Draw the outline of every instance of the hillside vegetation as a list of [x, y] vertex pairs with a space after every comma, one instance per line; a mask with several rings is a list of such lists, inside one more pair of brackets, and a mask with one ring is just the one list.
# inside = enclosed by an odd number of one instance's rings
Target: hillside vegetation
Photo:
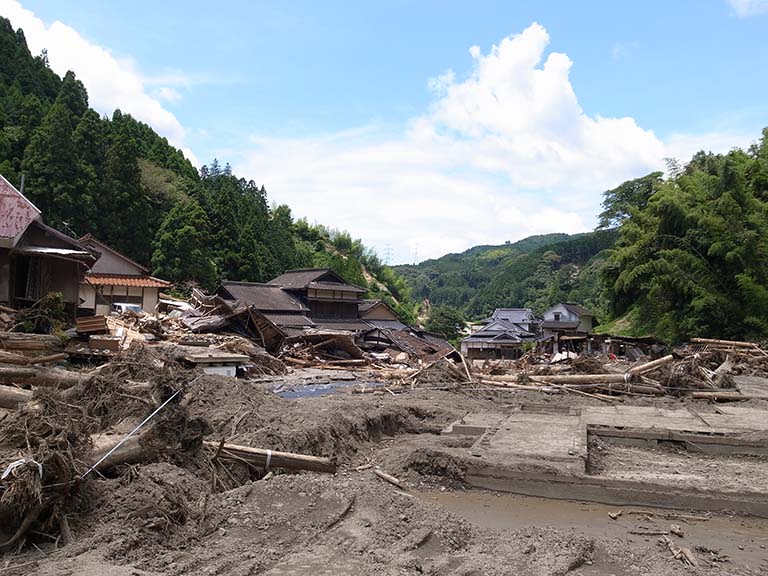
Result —
[[451, 307], [469, 319], [485, 317], [495, 307], [531, 307], [537, 314], [559, 301], [580, 302], [595, 312], [604, 332], [631, 335], [653, 334], [672, 343], [694, 336], [755, 340], [768, 338], [768, 129], [763, 130], [761, 140], [745, 150], [735, 149], [725, 155], [699, 152], [684, 166], [670, 160], [667, 177], [657, 171], [604, 192], [603, 211], [598, 216], [598, 230], [574, 236], [553, 235], [532, 237], [510, 245], [476, 247], [461, 254], [452, 254], [413, 266], [401, 266], [396, 269], [406, 277], [416, 299], [428, 298], [433, 306]]
[[496, 246], [478, 246], [459, 254], [450, 254], [441, 258], [412, 265], [396, 267], [397, 272], [406, 278], [416, 299], [428, 299], [433, 306], [449, 306], [460, 309], [468, 318], [482, 318], [498, 307], [529, 307], [539, 313], [559, 301], [578, 301], [596, 310], [607, 312], [608, 307], [601, 297], [599, 272], [606, 257], [606, 250], [612, 247], [618, 235], [614, 229], [575, 235], [555, 234], [535, 236], [513, 243]]
[[289, 206], [270, 206], [265, 188], [233, 174], [230, 168], [215, 160], [199, 171], [176, 149], [147, 125], [116, 109], [110, 119], [89, 108], [87, 90], [71, 71], [62, 79], [48, 67], [47, 55], [31, 56], [22, 30], [14, 31], [9, 21], [0, 17], [0, 173], [19, 188], [25, 175], [24, 193], [40, 208], [47, 223], [75, 237], [90, 233], [182, 288], [197, 285], [210, 290], [222, 279], [263, 282], [291, 268], [330, 267], [349, 281], [369, 289], [369, 296], [383, 298], [396, 308], [406, 322], [415, 319], [405, 283], [370, 250], [346, 233], [294, 220]]

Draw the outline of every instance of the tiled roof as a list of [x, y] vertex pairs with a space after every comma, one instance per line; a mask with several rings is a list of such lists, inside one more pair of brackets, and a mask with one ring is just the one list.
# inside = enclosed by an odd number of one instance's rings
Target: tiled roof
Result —
[[594, 316], [589, 310], [582, 306], [578, 304], [572, 303], [564, 303], [563, 306], [572, 313], [576, 314], [580, 316], [583, 315]]
[[224, 281], [218, 291], [219, 295], [227, 299], [233, 299], [247, 305], [252, 306], [263, 313], [275, 312], [296, 313], [301, 314], [309, 310], [306, 306], [276, 285], [228, 281]]
[[269, 320], [278, 326], [283, 327], [314, 327], [315, 323], [305, 315], [297, 314], [270, 314], [268, 313], [263, 315]]
[[532, 310], [527, 308], [498, 308], [494, 310], [491, 318], [497, 320], [499, 319], [514, 323], [526, 323], [534, 321], [534, 316]]
[[370, 330], [371, 326], [365, 321], [357, 319], [315, 319], [314, 321], [318, 328], [333, 330], [359, 331], [366, 330]]
[[315, 289], [328, 290], [333, 290], [345, 292], [365, 292], [365, 289], [351, 284], [345, 283], [343, 284], [331, 282], [317, 282], [313, 281], [308, 284], [307, 287]]
[[327, 268], [319, 268], [315, 269], [302, 269], [290, 270], [268, 282], [269, 285], [285, 287], [291, 289], [296, 289], [305, 288], [310, 282], [317, 281], [327, 274], [336, 275]]
[[[336, 273], [329, 269], [325, 268], [314, 268], [312, 269], [302, 269], [290, 270], [268, 282], [269, 285], [278, 286], [291, 290], [307, 289], [310, 286], [324, 289], [349, 290], [355, 289], [355, 291], [365, 292], [365, 289], [346, 282]], [[348, 287], [350, 288], [342, 288], [342, 286]]]
[[96, 274], [90, 273], [85, 276], [86, 281], [93, 285], [101, 285], [124, 286], [150, 288], [166, 288], [172, 286], [170, 282], [149, 276], [110, 275], [106, 274]]
[[407, 326], [398, 320], [387, 320], [365, 319], [366, 323], [376, 328], [387, 329], [399, 330], [403, 330], [407, 328]]

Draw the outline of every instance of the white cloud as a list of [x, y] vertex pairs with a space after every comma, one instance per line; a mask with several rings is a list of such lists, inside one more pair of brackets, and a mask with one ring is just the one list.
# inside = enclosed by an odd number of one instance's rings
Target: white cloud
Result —
[[738, 17], [746, 17], [768, 13], [768, 0], [727, 0], [728, 2], [735, 12]]
[[175, 102], [181, 99], [181, 94], [175, 89], [171, 87], [165, 86], [161, 86], [157, 92], [157, 97], [168, 102]]
[[0, 0], [0, 12], [9, 19], [14, 27], [23, 29], [30, 51], [35, 55], [47, 48], [51, 68], [61, 76], [72, 69], [88, 90], [90, 105], [101, 113], [110, 114], [118, 108], [149, 124], [159, 133], [168, 138], [171, 143], [181, 148], [194, 164], [198, 162], [189, 149], [184, 146], [186, 131], [177, 118], [156, 99], [148, 94], [145, 81], [131, 60], [116, 57], [103, 47], [97, 45], [84, 38], [74, 29], [59, 21], [47, 25], [31, 11], [24, 8], [16, 0]]
[[583, 231], [592, 227], [603, 190], [662, 166], [666, 147], [652, 132], [640, 128], [632, 118], [590, 117], [582, 111], [569, 80], [571, 61], [564, 53], [545, 53], [550, 38], [543, 27], [535, 23], [520, 34], [505, 38], [485, 55], [478, 46], [469, 49], [474, 63], [470, 75], [461, 81], [451, 70], [428, 82], [435, 99], [427, 112], [412, 119], [397, 137], [387, 137], [377, 126], [312, 138], [284, 139], [257, 137], [234, 170], [265, 183], [272, 198], [290, 204], [298, 215], [346, 229], [373, 246], [392, 245], [398, 261], [408, 261], [417, 246], [420, 258], [433, 257], [480, 243], [499, 243], [539, 233]]

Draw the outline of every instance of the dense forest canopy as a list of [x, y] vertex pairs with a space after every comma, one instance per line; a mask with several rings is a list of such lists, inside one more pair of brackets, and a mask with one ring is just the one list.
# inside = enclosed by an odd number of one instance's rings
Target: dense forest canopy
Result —
[[613, 317], [622, 318], [637, 331], [651, 332], [671, 341], [697, 336], [743, 339], [768, 338], [768, 129], [764, 129], [761, 141], [746, 151], [734, 150], [724, 155], [697, 153], [683, 169], [660, 184], [645, 204], [632, 209], [620, 229], [620, 236], [602, 271]]
[[89, 233], [137, 261], [151, 267], [154, 274], [172, 281], [179, 287], [198, 285], [210, 290], [222, 279], [264, 282], [291, 268], [329, 267], [351, 282], [366, 288], [370, 297], [385, 299], [407, 322], [416, 320], [406, 284], [370, 250], [346, 233], [294, 219], [289, 206], [270, 206], [265, 187], [235, 176], [228, 164], [223, 166], [216, 160], [198, 170], [175, 148], [149, 126], [116, 109], [110, 119], [89, 108], [87, 90], [71, 71], [62, 79], [48, 67], [47, 55], [31, 56], [22, 30], [14, 31], [8, 19], [0, 17], [0, 173], [19, 188], [24, 174], [24, 193], [40, 208], [47, 223], [75, 237]]

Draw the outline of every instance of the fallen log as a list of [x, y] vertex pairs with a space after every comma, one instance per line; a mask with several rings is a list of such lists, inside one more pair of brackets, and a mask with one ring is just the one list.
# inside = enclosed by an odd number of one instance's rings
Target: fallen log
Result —
[[51, 355], [34, 357], [27, 357], [20, 354], [16, 354], [0, 350], [0, 363], [18, 365], [33, 365], [49, 363], [68, 359], [69, 355], [65, 353], [60, 353]]
[[538, 375], [529, 377], [530, 380], [540, 382], [552, 384], [603, 384], [626, 383], [636, 380], [633, 374], [589, 374], [585, 375], [579, 374], [560, 374], [558, 375]]
[[[141, 444], [141, 435], [135, 435], [124, 441], [122, 445], [100, 463], [95, 469], [101, 472], [119, 465], [132, 464], [139, 463], [146, 460], [151, 452]], [[113, 441], [105, 442], [96, 435], [93, 437], [95, 446], [101, 444], [97, 450], [91, 455], [91, 465], [97, 462], [118, 444], [122, 438], [117, 438]]]
[[755, 399], [767, 399], [763, 396], [746, 395], [736, 392], [705, 391], [704, 391], [692, 392], [691, 397], [694, 399], [702, 399], [718, 401], [737, 401]]
[[7, 352], [0, 350], [0, 363], [9, 364], [20, 365], [24, 365], [28, 364], [28, 360], [25, 356], [18, 354]]
[[374, 468], [373, 471], [375, 475], [384, 480], [392, 484], [401, 489], [403, 489], [402, 484], [399, 479], [385, 472], [384, 472], [377, 468]]
[[4, 408], [13, 410], [18, 408], [20, 404], [24, 404], [31, 401], [33, 394], [31, 390], [26, 390], [11, 386], [0, 385], [0, 408]]
[[58, 336], [40, 334], [33, 334], [10, 332], [0, 332], [0, 348], [7, 350], [41, 350], [59, 347], [63, 344], [61, 340]]
[[619, 381], [599, 383], [586, 383], [582, 382], [574, 383], [560, 383], [540, 381], [538, 376], [528, 378], [533, 385], [527, 385], [510, 382], [499, 382], [492, 380], [483, 379], [481, 383], [508, 389], [546, 392], [583, 391], [653, 395], [665, 395], [663, 387], [650, 384], [640, 384], [629, 382], [625, 382], [623, 378]]
[[668, 355], [656, 360], [635, 366], [626, 371], [631, 374], [640, 375], [648, 373], [666, 365], [672, 362], [674, 359], [673, 355]]
[[699, 338], [691, 338], [690, 343], [730, 347], [749, 348], [759, 348], [758, 344], [753, 342], [735, 341], [715, 339]]
[[318, 363], [321, 366], [326, 365], [324, 364], [335, 366], [363, 366], [368, 364], [368, 361], [364, 359], [340, 359], [338, 360], [325, 360]]
[[[336, 473], [336, 464], [328, 458], [262, 449], [239, 445], [225, 443], [222, 448], [219, 457], [225, 458], [229, 455], [266, 468], [271, 467], [332, 473]], [[203, 445], [218, 451], [220, 442], [204, 441]]]
[[30, 358], [28, 364], [33, 365], [47, 364], [49, 363], [56, 362], [69, 359], [69, 355], [66, 353], [59, 353], [55, 354]]
[[53, 386], [61, 388], [68, 388], [76, 385], [85, 380], [90, 374], [55, 368], [31, 367], [0, 367], [0, 384], [12, 384], [16, 383], [31, 384], [42, 386]]

